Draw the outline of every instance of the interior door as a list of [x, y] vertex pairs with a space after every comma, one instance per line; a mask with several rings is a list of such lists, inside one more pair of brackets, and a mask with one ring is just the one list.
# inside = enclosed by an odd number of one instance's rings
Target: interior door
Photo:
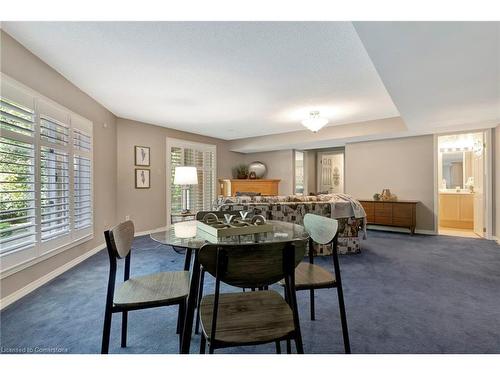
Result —
[[320, 153], [319, 155], [318, 188], [319, 192], [340, 193], [344, 192], [344, 153]]
[[484, 237], [484, 211], [485, 213], [484, 204], [484, 148], [480, 153], [474, 152], [473, 159], [473, 166], [474, 188], [474, 231], [478, 236]]

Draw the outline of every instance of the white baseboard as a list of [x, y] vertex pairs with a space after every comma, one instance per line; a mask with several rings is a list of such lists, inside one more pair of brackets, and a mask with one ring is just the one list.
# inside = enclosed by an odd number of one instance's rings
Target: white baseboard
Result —
[[165, 231], [167, 230], [167, 226], [163, 226], [165, 227], [162, 227], [151, 230], [140, 232], [135, 233], [135, 237], [146, 235], [147, 235], [158, 232]]
[[91, 250], [86, 252], [78, 257], [38, 279], [28, 284], [22, 288], [11, 294], [5, 297], [0, 300], [0, 310], [1, 310], [50, 281], [56, 277], [62, 274], [97, 253], [101, 250], [105, 248], [105, 244], [103, 243]]
[[[103, 243], [58, 268], [38, 279], [32, 282], [13, 293], [5, 297], [0, 300], [0, 310], [1, 310], [45, 284], [87, 259], [106, 247], [105, 243]], [[168, 227], [161, 227], [152, 230], [135, 233], [135, 237], [146, 235], [157, 232], [166, 230]]]
[[[410, 233], [409, 229], [396, 227], [377, 225], [368, 225], [367, 229], [374, 230], [387, 231], [410, 234]], [[417, 234], [433, 235], [437, 235], [436, 231], [420, 229], [416, 229], [415, 232]]]

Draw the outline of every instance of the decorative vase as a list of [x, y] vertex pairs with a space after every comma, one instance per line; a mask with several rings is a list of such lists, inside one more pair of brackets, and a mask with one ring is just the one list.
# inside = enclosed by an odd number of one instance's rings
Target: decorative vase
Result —
[[252, 171], [249, 173], [249, 174], [248, 178], [251, 179], [256, 179], [257, 177], [256, 172]]

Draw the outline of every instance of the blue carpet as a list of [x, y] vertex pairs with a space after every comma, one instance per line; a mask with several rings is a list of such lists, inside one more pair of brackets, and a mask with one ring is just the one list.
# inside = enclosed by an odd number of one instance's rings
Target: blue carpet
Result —
[[[340, 256], [348, 322], [353, 353], [500, 353], [500, 247], [492, 241], [441, 236], [424, 236], [370, 231], [368, 240], [362, 242], [363, 251], [360, 255]], [[0, 312], [2, 352], [14, 350], [39, 352], [98, 353], [100, 348], [105, 297], [109, 265], [106, 252], [102, 251]], [[178, 339], [175, 333], [177, 307], [164, 307], [129, 313], [128, 348], [120, 348], [120, 314], [114, 315], [110, 347], [110, 353], [178, 353]], [[336, 294], [335, 290], [316, 291], [316, 322], [309, 321], [309, 292], [298, 292], [301, 325], [306, 353], [343, 353], [343, 346]], [[161, 271], [182, 269], [183, 257], [168, 247], [161, 246], [144, 236], [135, 239], [132, 257], [132, 276]], [[274, 353], [274, 344], [255, 347], [233, 348], [218, 351], [224, 353]], [[198, 352], [199, 336], [193, 336], [191, 352]], [[330, 266], [331, 257], [316, 260], [319, 265]], [[208, 276], [205, 291], [213, 291], [213, 280]]]

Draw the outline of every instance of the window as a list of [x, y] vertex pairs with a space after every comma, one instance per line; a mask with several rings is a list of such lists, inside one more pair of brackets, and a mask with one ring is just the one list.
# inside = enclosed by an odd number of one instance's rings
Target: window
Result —
[[41, 259], [76, 242], [90, 238], [93, 232], [92, 199], [92, 123], [49, 100], [2, 74], [0, 105], [1, 124], [0, 148], [0, 260], [2, 273]]
[[304, 152], [302, 151], [296, 151], [294, 152], [295, 156], [295, 183], [294, 194], [304, 194], [305, 188], [304, 190], [305, 180], [305, 169]]
[[181, 212], [182, 206], [182, 191], [180, 186], [174, 184], [175, 166], [194, 166], [197, 168], [198, 180], [198, 185], [190, 185], [189, 204], [193, 212], [204, 210], [210, 210], [216, 197], [216, 145], [211, 145], [184, 141], [176, 139], [168, 138], [167, 141], [167, 184], [168, 192], [167, 209], [168, 223], [170, 223], [170, 213]]

